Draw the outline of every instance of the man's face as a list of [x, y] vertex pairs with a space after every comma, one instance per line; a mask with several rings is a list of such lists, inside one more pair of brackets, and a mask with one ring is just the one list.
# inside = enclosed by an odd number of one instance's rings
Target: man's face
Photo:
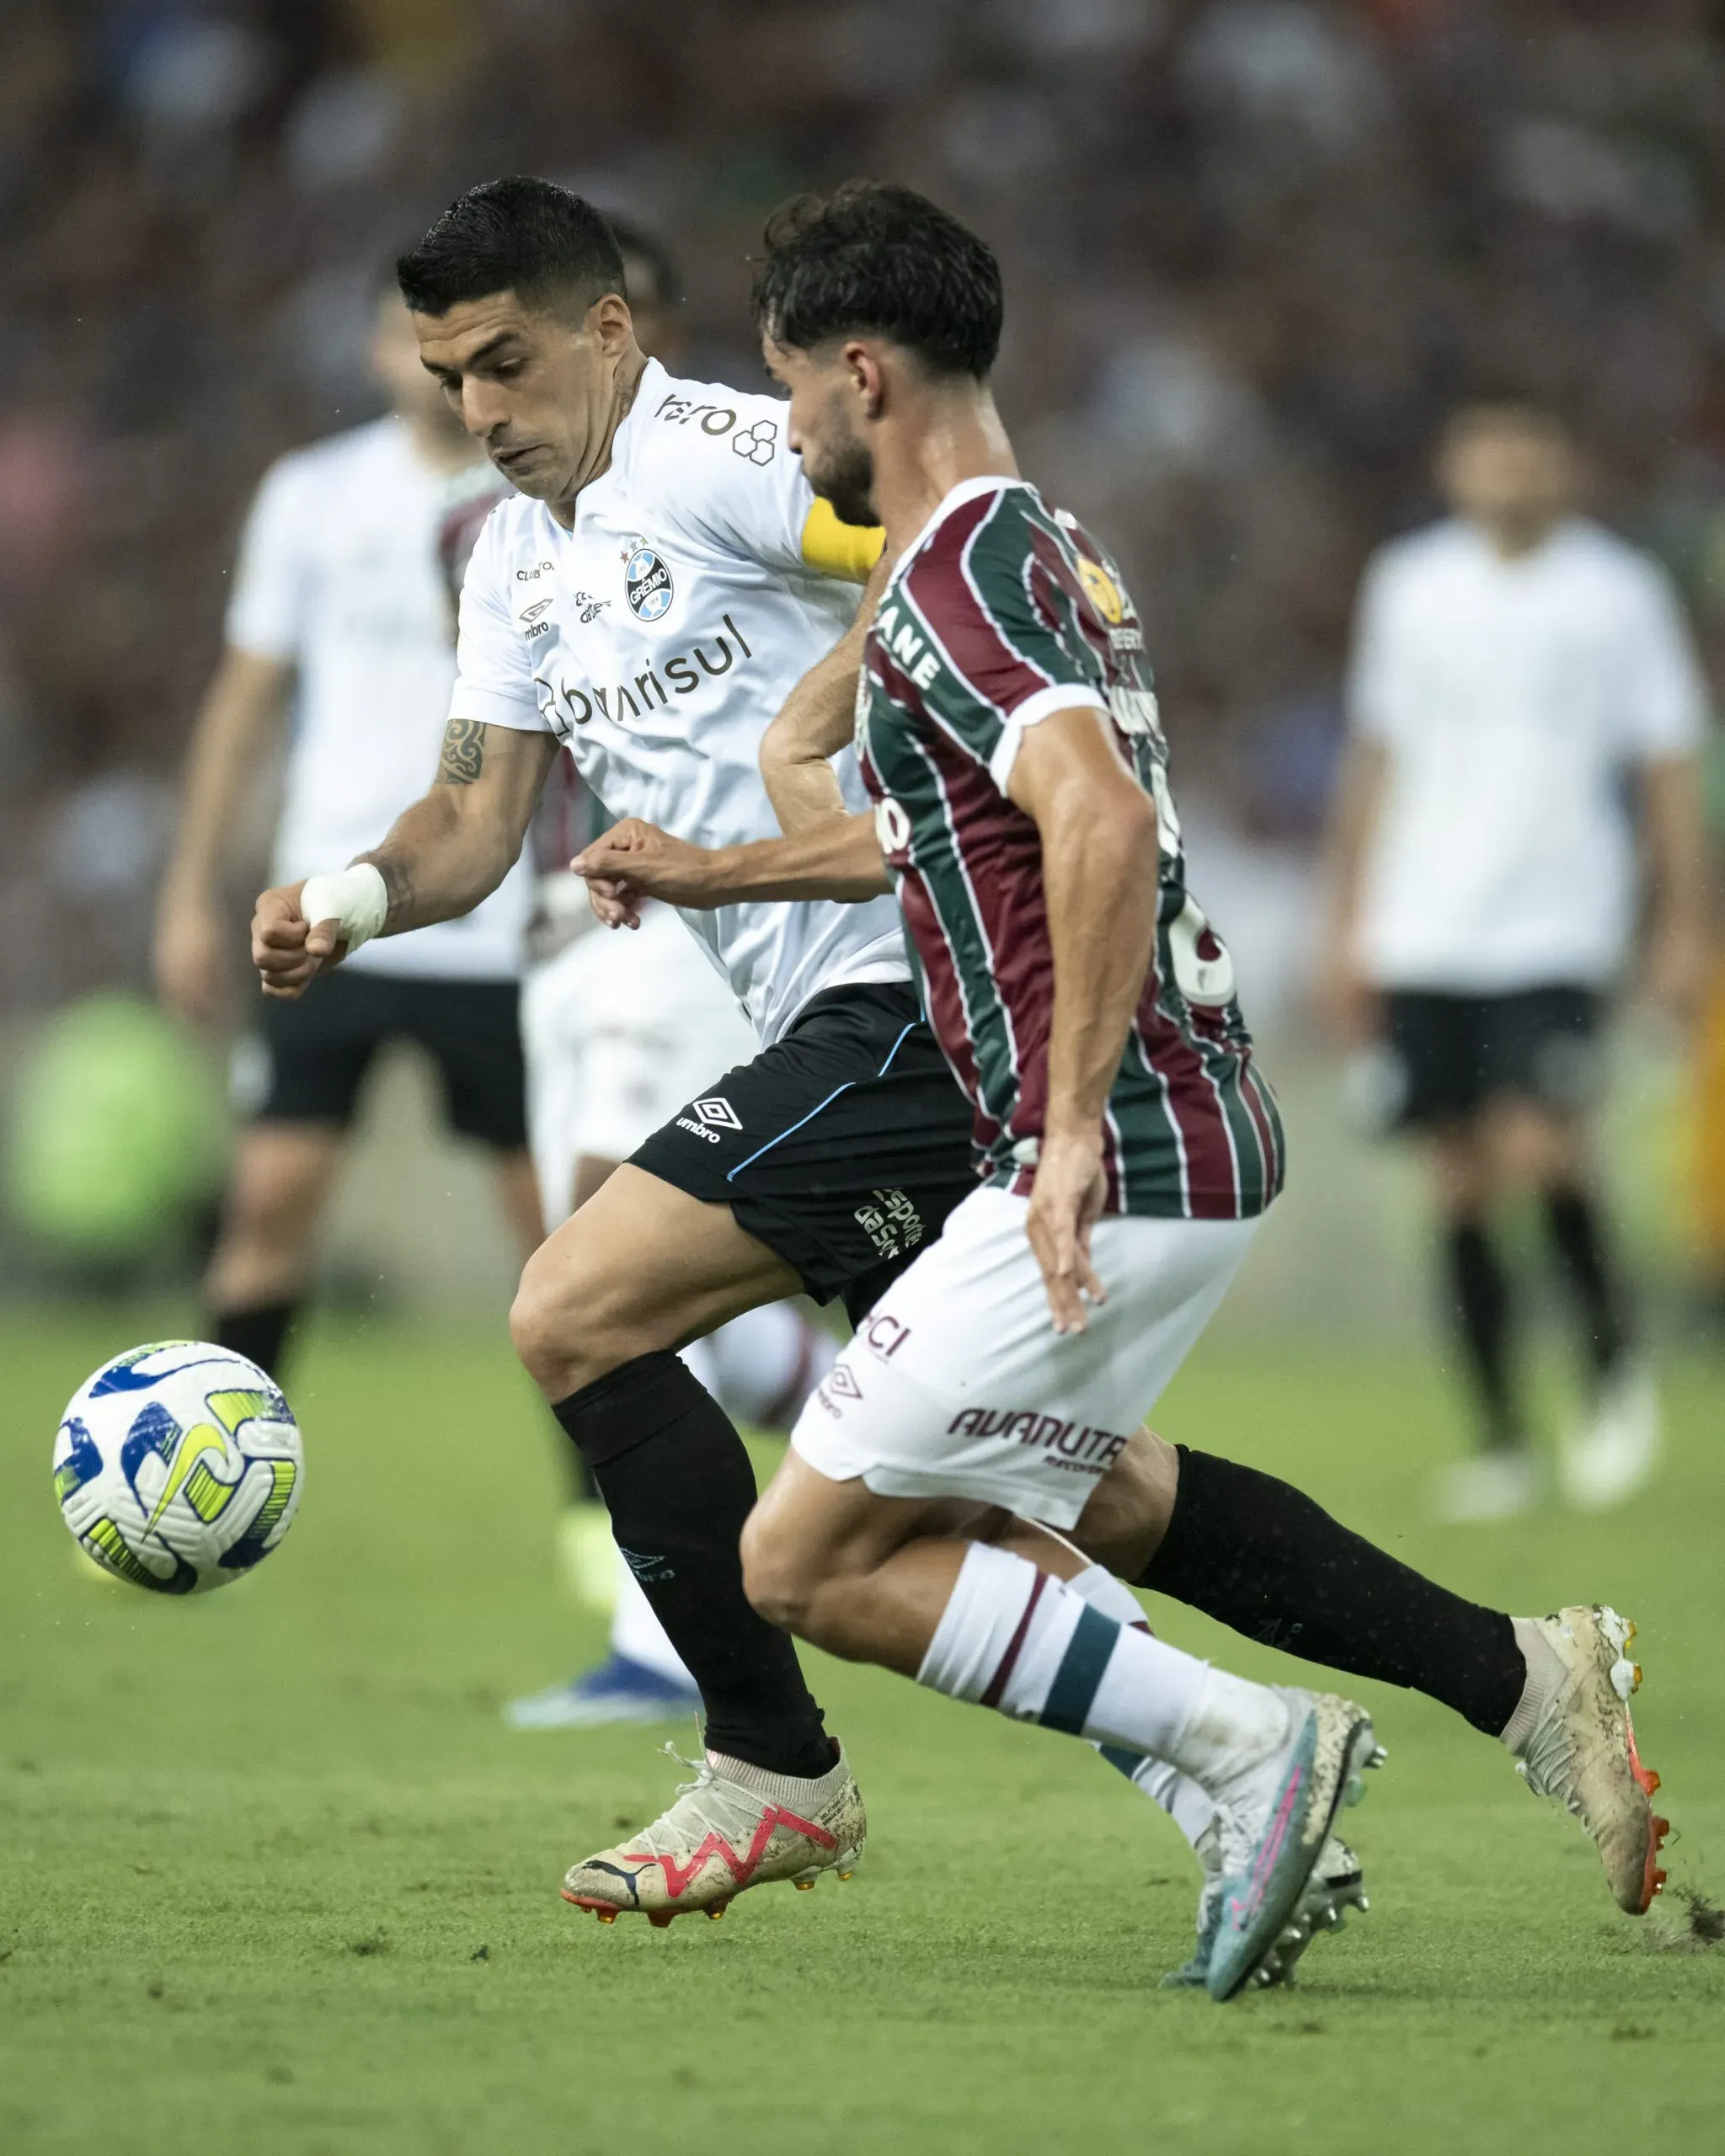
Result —
[[856, 378], [839, 346], [816, 355], [781, 344], [764, 333], [763, 356], [769, 372], [789, 392], [788, 444], [801, 457], [805, 476], [815, 494], [829, 501], [841, 522], [867, 527], [880, 521], [874, 498], [874, 456], [863, 429], [860, 395]]
[[1439, 461], [1439, 478], [1443, 492], [1460, 515], [1514, 541], [1531, 543], [1570, 510], [1575, 496], [1577, 475], [1573, 454], [1561, 435], [1507, 422], [1462, 431], [1448, 444]]
[[498, 470], [524, 494], [555, 504], [569, 501], [590, 475], [590, 458], [610, 420], [617, 364], [631, 342], [628, 308], [615, 294], [599, 299], [578, 322], [526, 306], [512, 291], [456, 304], [444, 316], [413, 315], [419, 357], [470, 435], [481, 443]]

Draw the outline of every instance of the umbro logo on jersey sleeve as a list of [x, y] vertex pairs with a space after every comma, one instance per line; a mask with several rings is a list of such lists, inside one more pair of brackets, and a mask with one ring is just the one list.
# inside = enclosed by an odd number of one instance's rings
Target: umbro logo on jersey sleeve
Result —
[[692, 1113], [676, 1117], [676, 1126], [713, 1145], [722, 1144], [721, 1132], [742, 1130], [742, 1123], [729, 1101], [721, 1097], [707, 1097], [691, 1104]]

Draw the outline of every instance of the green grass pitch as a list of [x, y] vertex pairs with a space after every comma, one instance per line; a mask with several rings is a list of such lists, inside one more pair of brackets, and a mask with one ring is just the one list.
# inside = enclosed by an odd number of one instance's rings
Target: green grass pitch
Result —
[[[50, 1494], [50, 1444], [64, 1398], [124, 1337], [89, 1317], [12, 1325], [0, 1337], [0, 2150], [410, 2156], [624, 2156], [658, 2148], [951, 2152], [1405, 2152], [1515, 2156], [1725, 2146], [1725, 1948], [1690, 1948], [1672, 1912], [1645, 1926], [1616, 1915], [1580, 1831], [1526, 1795], [1499, 1751], [1423, 1700], [1367, 1690], [1391, 1759], [1353, 1821], [1369, 1865], [1373, 1913], [1311, 1953], [1300, 1988], [1227, 2007], [1154, 1988], [1188, 1943], [1194, 1881], [1174, 1830], [1080, 1746], [931, 1697], [888, 1675], [819, 1662], [816, 1688], [850, 1747], [872, 1808], [872, 1843], [853, 1883], [745, 1894], [723, 1924], [598, 1926], [557, 1897], [565, 1865], [658, 1810], [681, 1773], [654, 1750], [665, 1732], [513, 1736], [498, 1702], [590, 1656], [599, 1630], [559, 1601], [548, 1544], [557, 1484], [552, 1442], [504, 1343], [411, 1332], [318, 1334], [291, 1388], [310, 1449], [305, 1506], [286, 1547], [246, 1583], [186, 1605], [79, 1578]], [[1725, 1738], [1719, 1716], [1725, 1465], [1718, 1369], [1696, 1362], [1671, 1374], [1674, 1459], [1657, 1492], [1611, 1519], [1444, 1533], [1418, 1524], [1423, 1472], [1455, 1438], [1452, 1403], [1419, 1361], [1210, 1341], [1162, 1407], [1165, 1431], [1288, 1472], [1354, 1524], [1469, 1593], [1525, 1609], [1608, 1597], [1637, 1618], [1648, 1678], [1637, 1724], [1676, 1824], [1672, 1881], [1725, 1895]], [[1292, 1675], [1295, 1666], [1166, 1605], [1153, 1613], [1170, 1637], [1255, 1673]]]

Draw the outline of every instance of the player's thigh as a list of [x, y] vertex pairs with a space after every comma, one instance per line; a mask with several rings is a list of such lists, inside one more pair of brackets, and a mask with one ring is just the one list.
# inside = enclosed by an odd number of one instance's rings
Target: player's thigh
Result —
[[264, 1119], [245, 1127], [237, 1141], [224, 1203], [221, 1241], [227, 1251], [243, 1246], [296, 1250], [310, 1239], [322, 1210], [344, 1144], [345, 1130], [335, 1122]]
[[416, 1042], [431, 1057], [440, 1075], [447, 1121], [455, 1132], [502, 1152], [518, 1152], [526, 1146], [526, 1075], [520, 1023], [520, 991], [515, 981], [426, 979], [394, 983], [398, 1032]]
[[236, 1049], [233, 1069], [234, 1106], [254, 1125], [326, 1126], [342, 1130], [351, 1122], [360, 1086], [390, 1028], [387, 984], [364, 974], [338, 971], [315, 983], [307, 995], [291, 1001], [259, 997], [253, 1029]]
[[679, 921], [665, 915], [670, 945], [659, 915], [649, 915], [654, 934], [643, 952], [639, 974], [607, 971], [601, 994], [589, 1005], [585, 1081], [573, 1130], [578, 1155], [627, 1161], [652, 1135], [718, 1084], [723, 1075], [756, 1057], [759, 1044], [729, 993]]
[[1490, 1008], [1482, 1053], [1487, 1083], [1486, 1131], [1499, 1180], [1512, 1187], [1538, 1187], [1573, 1180], [1586, 1171], [1586, 1119], [1601, 1090], [1600, 998], [1584, 987], [1558, 985], [1535, 989], [1494, 1000]]
[[582, 1018], [588, 935], [531, 969], [522, 981], [520, 1021], [526, 1082], [526, 1095], [529, 1144], [547, 1234], [573, 1210], [573, 1189], [577, 1151], [574, 1128], [588, 1089], [585, 1071], [586, 1036]]
[[[939, 1238], [883, 1296], [806, 1404], [792, 1435], [793, 1449], [834, 1481], [859, 1477], [880, 1497], [960, 1497], [1071, 1530], [1220, 1302], [1255, 1232], [1256, 1221], [1193, 1221], [1111, 1216], [1096, 1224], [1092, 1251], [1108, 1296], [1078, 1335], [1054, 1333], [1042, 1278], [1024, 1232], [1026, 1200], [983, 1188], [959, 1206]], [[1140, 1528], [1155, 1524], [1146, 1504]]]
[[625, 1162], [583, 1207], [552, 1235], [527, 1263], [511, 1314], [511, 1329], [519, 1353], [542, 1384], [566, 1380], [563, 1390], [575, 1390], [635, 1356], [681, 1345], [761, 1302], [777, 1300], [798, 1290], [797, 1275], [784, 1261], [740, 1228], [724, 1205], [699, 1202], [679, 1188]]
[[1385, 1047], [1393, 1075], [1391, 1126], [1399, 1132], [1425, 1136], [1467, 1124], [1477, 1114], [1485, 1097], [1482, 1063], [1480, 998], [1439, 991], [1392, 990], [1385, 996]]

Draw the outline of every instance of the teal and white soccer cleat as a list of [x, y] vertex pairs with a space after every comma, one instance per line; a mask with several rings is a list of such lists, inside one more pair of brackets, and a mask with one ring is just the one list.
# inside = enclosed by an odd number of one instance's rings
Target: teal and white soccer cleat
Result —
[[1280, 1940], [1295, 1919], [1340, 1809], [1364, 1796], [1363, 1774], [1384, 1758], [1365, 1710], [1334, 1695], [1277, 1688], [1290, 1709], [1289, 1734], [1275, 1753], [1217, 1792], [1223, 1862], [1220, 1917], [1210, 1947], [1205, 1982], [1211, 1998], [1224, 2003], [1252, 1984], [1274, 1980], [1268, 1970]]
[[564, 1898], [610, 1924], [622, 1913], [641, 1912], [659, 1929], [679, 1914], [697, 1911], [720, 1918], [734, 1897], [747, 1888], [787, 1879], [805, 1892], [829, 1869], [846, 1880], [861, 1858], [868, 1826], [861, 1796], [841, 1748], [832, 1768], [824, 1777], [806, 1780], [772, 1774], [741, 1761], [710, 1753], [702, 1762], [681, 1761], [695, 1769], [696, 1780], [681, 1787], [676, 1802], [642, 1833], [572, 1867], [561, 1889]]
[[[1294, 1983], [1295, 1965], [1316, 1939], [1343, 1928], [1349, 1909], [1365, 1913], [1370, 1908], [1359, 1858], [1333, 1832], [1327, 1838], [1295, 1913], [1257, 1975], [1257, 1988]], [[1162, 1988], [1199, 1988], [1206, 1986], [1211, 1954], [1222, 1916], [1220, 1833], [1212, 1827], [1194, 1848], [1204, 1875], [1199, 1898], [1195, 1948], [1188, 1961], [1162, 1978]]]

